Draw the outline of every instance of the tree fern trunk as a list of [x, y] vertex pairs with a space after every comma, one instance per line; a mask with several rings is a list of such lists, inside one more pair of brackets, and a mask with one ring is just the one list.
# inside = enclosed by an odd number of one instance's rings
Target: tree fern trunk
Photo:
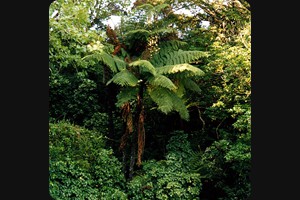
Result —
[[[137, 154], [137, 163], [136, 163], [139, 167], [141, 164], [141, 159], [144, 148], [145, 138], [144, 119], [144, 112], [143, 97], [144, 87], [145, 87], [143, 82], [141, 82], [137, 96], [137, 102], [135, 119], [136, 121], [136, 131], [134, 131], [131, 138], [132, 138], [131, 149], [130, 161], [129, 172], [129, 179], [132, 179], [134, 170], [134, 166], [136, 157], [136, 152]], [[138, 149], [135, 148], [137, 147]]]
[[145, 139], [144, 119], [144, 109], [143, 100], [144, 84], [142, 81], [140, 86], [139, 91], [137, 98], [137, 135], [138, 139], [137, 144], [138, 142], [137, 162], [137, 165], [140, 166], [141, 164], [141, 160], [144, 149]]
[[132, 136], [131, 138], [131, 142], [130, 157], [130, 161], [129, 165], [128, 176], [129, 180], [132, 180], [134, 171], [134, 167], [136, 156], [136, 145], [137, 143], [135, 135], [136, 135], [134, 130], [131, 136]]

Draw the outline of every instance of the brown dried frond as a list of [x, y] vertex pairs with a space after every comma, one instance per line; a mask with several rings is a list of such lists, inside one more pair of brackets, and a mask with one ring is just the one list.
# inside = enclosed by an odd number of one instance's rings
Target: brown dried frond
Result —
[[119, 145], [119, 150], [123, 150], [127, 143], [127, 141], [129, 134], [133, 132], [133, 122], [131, 110], [130, 105], [128, 102], [122, 105], [124, 106], [121, 107], [122, 113], [122, 117], [126, 124], [125, 132], [121, 138], [120, 147]]
[[145, 137], [144, 120], [144, 111], [142, 110], [139, 116], [138, 125], [138, 152], [137, 165], [140, 166], [141, 164], [141, 159], [144, 149], [145, 141]]
[[109, 39], [109, 42], [114, 45], [119, 45], [119, 43], [120, 43], [118, 39], [115, 31], [108, 25], [106, 28], [106, 33]]
[[121, 109], [122, 109], [122, 117], [123, 119], [126, 123], [126, 128], [128, 129], [129, 133], [133, 132], [133, 121], [130, 105], [128, 102], [124, 104]]
[[113, 55], [116, 55], [121, 49], [121, 44], [120, 44], [116, 46], [114, 50]]
[[127, 128], [126, 130], [122, 137], [121, 138], [119, 149], [121, 152], [123, 150], [127, 143], [128, 138], [129, 134], [129, 132]]

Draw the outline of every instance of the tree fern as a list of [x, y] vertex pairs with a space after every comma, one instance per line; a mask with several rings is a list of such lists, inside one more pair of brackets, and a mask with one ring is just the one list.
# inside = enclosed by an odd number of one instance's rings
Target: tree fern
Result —
[[149, 61], [145, 60], [139, 60], [135, 61], [129, 64], [130, 67], [140, 67], [140, 71], [143, 72], [149, 72], [153, 75], [156, 75], [156, 69], [154, 67]]
[[154, 10], [154, 6], [150, 4], [146, 3], [143, 4], [135, 7], [136, 10], [148, 10], [146, 11]]
[[191, 73], [186, 73], [187, 76], [201, 76], [205, 73], [202, 70], [189, 64], [185, 63], [184, 64], [170, 65], [166, 65], [161, 67], [157, 67], [156, 69], [158, 74], [174, 74], [184, 72], [189, 72]]
[[181, 80], [179, 82], [177, 79], [176, 83], [177, 89], [175, 92], [178, 97], [183, 98], [184, 94], [186, 93], [186, 89], [185, 89], [184, 85]]
[[109, 67], [110, 70], [114, 72], [118, 72], [118, 71], [117, 67], [115, 63], [115, 59], [110, 55], [107, 53], [103, 51], [99, 52], [96, 52], [92, 54], [86, 56], [81, 59], [90, 59], [94, 60], [98, 62], [100, 62]]
[[187, 43], [179, 40], [170, 40], [166, 41], [163, 41], [159, 43], [159, 47], [161, 50], [162, 51], [176, 51], [180, 49], [185, 49], [187, 47]]
[[170, 6], [169, 4], [158, 4], [160, 5], [156, 5], [154, 8], [155, 12], [157, 13], [161, 13], [163, 9], [164, 9]]
[[157, 35], [161, 37], [163, 37], [167, 35], [168, 34], [170, 34], [175, 32], [177, 31], [173, 28], [167, 27], [169, 28], [164, 28], [156, 29], [151, 32], [151, 35]]
[[131, 72], [126, 69], [123, 70], [115, 74], [112, 79], [110, 79], [107, 83], [107, 85], [111, 83], [112, 82], [121, 86], [132, 86], [132, 87], [137, 85], [138, 81], [138, 80]]
[[186, 63], [190, 63], [198, 61], [202, 58], [206, 57], [209, 55], [205, 52], [199, 51], [184, 51], [180, 49], [177, 51], [172, 51], [172, 48], [164, 48], [160, 50], [159, 53], [155, 54], [150, 61], [153, 65], [160, 67], [161, 66], [168, 65], [172, 65]]
[[124, 37], [127, 39], [125, 40], [131, 40], [148, 39], [146, 38], [150, 35], [150, 31], [143, 29], [138, 29], [129, 31], [125, 34], [124, 33]]
[[116, 106], [118, 107], [122, 107], [125, 103], [136, 100], [137, 96], [138, 89], [136, 88], [129, 87], [125, 87], [123, 88], [122, 88], [117, 96], [117, 101]]
[[166, 88], [160, 87], [157, 87], [153, 88], [148, 88], [148, 92], [151, 98], [158, 106], [158, 110], [159, 110], [166, 114], [170, 113], [172, 111], [177, 111], [182, 119], [187, 120], [189, 119], [189, 114], [187, 109], [185, 105], [183, 100], [180, 98], [173, 92]]
[[159, 74], [158, 75], [150, 77], [148, 80], [148, 83], [153, 86], [160, 86], [164, 88], [166, 88], [170, 90], [175, 90], [177, 89], [176, 85], [167, 77]]
[[115, 62], [116, 68], [117, 66], [118, 71], [124, 70], [125, 69], [127, 64], [125, 64], [127, 63], [116, 56], [113, 56], [113, 58]]
[[184, 79], [183, 78], [181, 82], [183, 83], [183, 85], [185, 88], [190, 90], [193, 91], [200, 93], [201, 91], [201, 89], [200, 88], [196, 82], [188, 78]]

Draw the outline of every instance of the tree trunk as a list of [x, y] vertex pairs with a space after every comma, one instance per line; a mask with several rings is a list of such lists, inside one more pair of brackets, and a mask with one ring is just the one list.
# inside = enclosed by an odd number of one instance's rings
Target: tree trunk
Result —
[[136, 117], [137, 123], [137, 135], [138, 139], [137, 144], [138, 142], [137, 160], [137, 165], [140, 166], [142, 161], [141, 162], [143, 151], [144, 151], [145, 139], [144, 119], [144, 111], [143, 96], [144, 88], [144, 84], [142, 81], [140, 88], [139, 87], [139, 92], [137, 98], [137, 119]]
[[137, 143], [135, 135], [136, 135], [134, 130], [131, 136], [131, 142], [130, 157], [130, 161], [129, 165], [128, 176], [129, 180], [132, 180], [133, 177], [134, 167], [136, 156], [136, 145]]

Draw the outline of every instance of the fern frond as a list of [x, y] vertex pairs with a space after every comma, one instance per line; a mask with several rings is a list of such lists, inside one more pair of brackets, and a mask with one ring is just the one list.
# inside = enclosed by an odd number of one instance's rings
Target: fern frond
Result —
[[158, 75], [150, 77], [148, 80], [149, 84], [153, 86], [160, 86], [164, 88], [166, 88], [170, 90], [176, 90], [177, 88], [176, 86], [168, 77], [161, 75], [158, 74]]
[[130, 72], [126, 69], [123, 70], [117, 73], [108, 81], [106, 85], [110, 84], [112, 82], [121, 86], [132, 86], [132, 87], [137, 85], [138, 81], [138, 79]]
[[118, 70], [120, 71], [125, 69], [126, 67], [126, 62], [125, 61], [121, 59], [116, 56], [113, 57], [113, 58], [115, 62], [115, 64]]
[[148, 92], [151, 98], [158, 106], [158, 110], [159, 110], [166, 114], [170, 113], [172, 111], [177, 111], [182, 119], [187, 120], [189, 120], [189, 114], [187, 109], [185, 105], [183, 100], [180, 98], [173, 92], [166, 88], [160, 87], [157, 87], [153, 88], [148, 88]]
[[105, 65], [109, 67], [111, 71], [116, 72], [118, 71], [116, 65], [115, 66], [115, 61], [113, 57], [107, 53], [103, 51], [100, 52], [94, 53], [86, 56], [81, 59], [85, 60], [84, 59], [90, 60], [88, 59], [93, 60], [97, 62], [101, 62]]
[[193, 91], [200, 93], [201, 91], [200, 87], [198, 86], [196, 82], [190, 79], [183, 79], [182, 82], [185, 88], [190, 90]]
[[190, 63], [198, 61], [202, 58], [206, 57], [209, 55], [205, 52], [199, 51], [184, 51], [180, 49], [178, 51], [174, 51], [170, 50], [174, 47], [169, 47], [171, 48], [166, 48], [160, 49], [160, 50], [157, 54], [153, 55], [152, 59], [149, 61], [154, 64], [152, 65], [159, 66], [170, 65], [186, 63]]
[[200, 76], [204, 75], [204, 72], [200, 69], [189, 64], [185, 63], [183, 64], [172, 65], [168, 65], [161, 67], [157, 67], [156, 69], [158, 74], [173, 74], [185, 72], [190, 72], [185, 74], [187, 75], [185, 76]]
[[173, 51], [178, 51], [179, 49], [183, 49], [187, 47], [187, 43], [179, 40], [167, 40], [169, 41], [164, 41], [159, 43], [159, 45], [158, 45], [161, 50], [170, 51], [168, 52]]
[[152, 31], [151, 34], [152, 35], [158, 35], [162, 37], [167, 34], [173, 33], [177, 31], [173, 28], [160, 28], [162, 29], [157, 29]]
[[143, 29], [135, 29], [137, 30], [132, 30], [127, 32], [127, 33], [124, 34], [124, 37], [127, 39], [136, 39], [134, 40], [142, 39], [146, 38], [151, 34], [150, 31]]
[[135, 100], [137, 97], [138, 88], [126, 87], [124, 89], [123, 87], [117, 96], [117, 101], [116, 106], [118, 107], [122, 107], [124, 103], [125, 103]]
[[177, 90], [175, 92], [178, 97], [182, 98], [184, 95], [186, 91], [184, 85], [181, 81], [178, 81], [177, 86]]
[[159, 13], [165, 8], [169, 6], [169, 4], [161, 4], [154, 6], [150, 4], [147, 3], [143, 4], [138, 6], [137, 5], [135, 9], [140, 10], [144, 9], [145, 10], [149, 12], [152, 12]]
[[163, 9], [166, 9], [164, 8], [171, 6], [168, 4], [158, 4], [160, 5], [156, 5], [154, 8], [156, 13], [160, 13]]
[[129, 64], [129, 66], [136, 67], [138, 66], [139, 68], [140, 66], [141, 72], [149, 72], [153, 75], [155, 76], [156, 74], [156, 69], [154, 67], [149, 61], [145, 60], [139, 60], [135, 61]]
[[145, 4], [140, 5], [135, 7], [135, 9], [140, 10], [144, 9], [145, 10], [154, 10], [154, 6], [150, 4], [145, 3]]
[[102, 62], [110, 68], [113, 72], [117, 72], [117, 68], [115, 64], [115, 62], [112, 56], [104, 52], [102, 52]]

